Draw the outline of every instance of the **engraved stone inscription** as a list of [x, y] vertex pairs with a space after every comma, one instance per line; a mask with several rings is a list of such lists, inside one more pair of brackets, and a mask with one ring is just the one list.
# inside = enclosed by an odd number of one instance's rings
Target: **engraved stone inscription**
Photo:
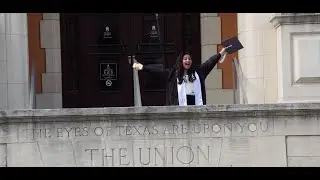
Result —
[[36, 139], [63, 138], [77, 138], [89, 136], [92, 137], [102, 137], [111, 136], [126, 137], [135, 136], [133, 137], [142, 136], [149, 136], [158, 137], [170, 135], [175, 136], [193, 135], [197, 136], [198, 135], [206, 137], [218, 137], [230, 134], [232, 135], [235, 134], [239, 135], [247, 133], [262, 132], [266, 132], [270, 131], [270, 122], [263, 122], [253, 123], [245, 122], [223, 123], [217, 123], [213, 122], [203, 123], [179, 124], [165, 124], [143, 125], [139, 125], [139, 123], [135, 123], [134, 125], [120, 124], [108, 126], [100, 126], [96, 125], [88, 126], [81, 126], [60, 127], [42, 128], [24, 129], [20, 132], [20, 136], [24, 136], [26, 138]]
[[[188, 166], [192, 167], [205, 166], [219, 166], [221, 158], [230, 155], [222, 153], [222, 148], [226, 148], [226, 145], [238, 147], [255, 145], [248, 141], [244, 145], [238, 138], [254, 138], [257, 136], [272, 136], [273, 128], [273, 121], [258, 121], [243, 119], [231, 121], [230, 120], [156, 120], [152, 121], [146, 120], [90, 120], [71, 122], [73, 121], [64, 121], [53, 123], [47, 122], [35, 124], [22, 123], [17, 126], [18, 130], [17, 139], [12, 143], [17, 145], [12, 147], [10, 152], [23, 156], [28, 156], [31, 152], [35, 158], [34, 162], [46, 166], [80, 166], [105, 167], [134, 167], [149, 166], [172, 167]], [[30, 150], [25, 152], [17, 150], [28, 147]], [[222, 165], [233, 163], [223, 161]], [[12, 159], [12, 164], [19, 163]], [[230, 138], [230, 142], [225, 140]]]
[[[201, 107], [169, 108], [155, 107], [129, 108], [112, 108], [52, 110], [12, 110], [1, 113], [0, 141], [1, 145], [0, 150], [0, 166], [15, 167], [138, 167], [146, 166], [155, 167], [277, 167], [317, 165], [317, 157], [311, 157], [310, 154], [316, 156], [319, 149], [319, 114], [319, 106], [312, 105], [312, 110], [307, 110], [308, 105], [284, 105], [260, 105], [254, 111], [254, 105], [237, 107], [218, 105], [213, 108], [209, 106]], [[250, 114], [251, 110], [256, 112]]]
[[[211, 153], [213, 147], [207, 146], [198, 146], [194, 147], [188, 146], [172, 146], [170, 147], [161, 148], [157, 147], [141, 148], [140, 147], [135, 149], [137, 157], [134, 159], [128, 157], [129, 155], [128, 153], [129, 149], [125, 148], [110, 148], [106, 149], [90, 148], [83, 150], [88, 154], [90, 161], [90, 165], [93, 166], [95, 161], [101, 162], [100, 164], [96, 164], [96, 166], [131, 166], [134, 164], [137, 166], [150, 166], [165, 165], [163, 166], [179, 164], [188, 165], [192, 163], [198, 164], [203, 163], [210, 163], [210, 156], [213, 156], [212, 151]], [[99, 157], [101, 159], [95, 159]]]

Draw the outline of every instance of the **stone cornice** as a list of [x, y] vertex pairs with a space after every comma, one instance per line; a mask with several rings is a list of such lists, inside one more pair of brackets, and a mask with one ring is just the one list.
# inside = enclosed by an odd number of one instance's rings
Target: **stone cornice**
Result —
[[276, 13], [275, 15], [270, 21], [273, 25], [276, 28], [282, 25], [286, 25], [301, 24], [320, 24], [320, 13]]
[[153, 119], [162, 120], [166, 120], [183, 119], [187, 120], [192, 119], [208, 119], [217, 118], [222, 119], [230, 117], [235, 117], [248, 118], [257, 116], [262, 117], [297, 116], [320, 116], [320, 103], [299, 103], [297, 104], [247, 104], [243, 105], [239, 104], [235, 105], [218, 105], [196, 106], [188, 106], [184, 107], [172, 106], [160, 106], [154, 107], [150, 106], [138, 107], [120, 107], [100, 108], [66, 109], [45, 109], [23, 110], [14, 110], [0, 111], [0, 124], [5, 123], [19, 123], [42, 122], [66, 122], [72, 120], [72, 122], [77, 121], [117, 120], [155, 120]]

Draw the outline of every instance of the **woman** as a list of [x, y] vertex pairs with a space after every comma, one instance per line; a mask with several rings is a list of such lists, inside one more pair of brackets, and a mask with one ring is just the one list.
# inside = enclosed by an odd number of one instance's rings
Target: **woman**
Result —
[[159, 68], [158, 66], [150, 65], [143, 65], [137, 62], [133, 64], [133, 68], [139, 70], [150, 72], [165, 72], [167, 77], [167, 82], [166, 105], [177, 105], [181, 106], [190, 105], [206, 105], [206, 99], [205, 80], [208, 75], [220, 59], [226, 55], [226, 48], [224, 48], [217, 54], [212, 56], [205, 62], [196, 68], [192, 62], [191, 53], [181, 53], [178, 58], [175, 67], [168, 69]]

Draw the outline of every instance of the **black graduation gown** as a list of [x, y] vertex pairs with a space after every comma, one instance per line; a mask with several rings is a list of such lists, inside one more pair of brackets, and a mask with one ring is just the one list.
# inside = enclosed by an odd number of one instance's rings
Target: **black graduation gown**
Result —
[[[178, 101], [177, 84], [177, 79], [175, 71], [175, 68], [168, 69], [160, 68], [158, 67], [160, 66], [148, 65], [144, 65], [142, 71], [149, 72], [163, 72], [167, 79], [166, 92], [166, 105], [168, 106], [175, 105], [179, 105]], [[219, 53], [212, 56], [207, 60], [199, 66], [195, 68], [195, 69], [198, 74], [200, 79], [202, 95], [203, 103], [205, 106], [206, 102], [206, 95], [205, 80], [208, 75], [212, 70], [221, 58], [221, 54]]]

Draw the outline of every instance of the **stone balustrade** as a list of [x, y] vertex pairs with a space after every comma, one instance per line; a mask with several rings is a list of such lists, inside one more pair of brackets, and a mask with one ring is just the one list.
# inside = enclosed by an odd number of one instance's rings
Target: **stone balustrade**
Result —
[[184, 166], [188, 167], [201, 166], [283, 166], [320, 166], [320, 160], [320, 104], [305, 103], [307, 104], [219, 105], [180, 107], [126, 107], [75, 109], [48, 109], [0, 111], [0, 165], [9, 167], [16, 166], [40, 166], [44, 167], [59, 166], [113, 166], [117, 167], [124, 166]]

